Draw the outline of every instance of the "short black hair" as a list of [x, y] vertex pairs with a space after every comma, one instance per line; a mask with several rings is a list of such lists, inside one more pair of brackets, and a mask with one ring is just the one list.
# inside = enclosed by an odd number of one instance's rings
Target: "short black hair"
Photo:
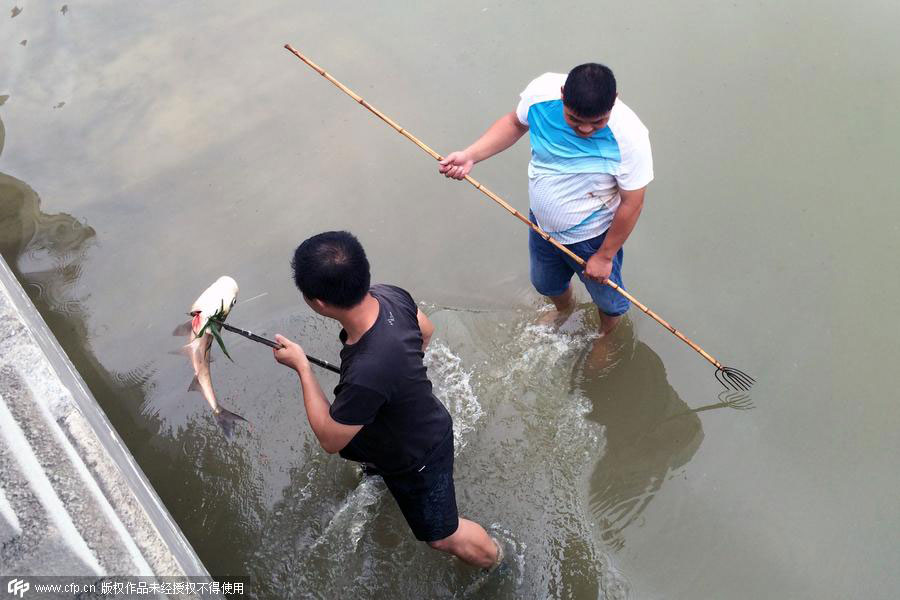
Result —
[[612, 71], [606, 66], [596, 63], [586, 63], [573, 68], [568, 75], [563, 88], [564, 105], [581, 117], [594, 117], [604, 115], [610, 112], [616, 99], [616, 82]]
[[296, 286], [303, 295], [310, 299], [318, 299], [328, 304], [342, 308], [350, 308], [362, 301], [369, 289], [370, 283], [370, 266], [363, 248], [357, 238], [347, 231], [329, 231], [312, 236], [300, 244], [295, 251], [291, 265]]

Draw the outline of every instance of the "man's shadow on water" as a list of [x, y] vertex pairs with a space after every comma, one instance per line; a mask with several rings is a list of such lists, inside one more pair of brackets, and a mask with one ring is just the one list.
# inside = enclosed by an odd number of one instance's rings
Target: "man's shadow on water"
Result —
[[718, 408], [750, 408], [741, 398], [720, 398], [720, 403], [692, 409], [683, 401], [668, 382], [665, 367], [658, 355], [646, 344], [636, 339], [632, 322], [627, 317], [607, 339], [602, 338], [586, 351], [573, 371], [573, 391], [582, 394], [593, 406], [586, 417], [604, 426], [606, 443], [604, 454], [596, 466], [590, 480], [589, 509], [602, 541], [611, 549], [621, 550], [625, 543], [624, 530], [639, 518], [665, 482], [674, 472], [692, 459], [705, 436], [697, 412]]

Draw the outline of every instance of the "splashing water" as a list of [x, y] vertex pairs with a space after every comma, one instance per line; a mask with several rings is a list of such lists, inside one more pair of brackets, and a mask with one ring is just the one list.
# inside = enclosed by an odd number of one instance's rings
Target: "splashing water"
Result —
[[387, 489], [382, 480], [375, 477], [365, 477], [360, 483], [338, 508], [321, 535], [309, 548], [309, 552], [316, 552], [325, 543], [325, 553], [351, 554], [356, 552], [359, 541], [363, 534], [364, 527], [372, 518], [379, 502]]
[[454, 432], [454, 452], [456, 456], [465, 447], [467, 439], [484, 413], [471, 384], [472, 372], [463, 369], [461, 358], [453, 353], [443, 341], [437, 340], [430, 345], [426, 353], [425, 362], [431, 376], [435, 390], [435, 394], [444, 404], [453, 418]]

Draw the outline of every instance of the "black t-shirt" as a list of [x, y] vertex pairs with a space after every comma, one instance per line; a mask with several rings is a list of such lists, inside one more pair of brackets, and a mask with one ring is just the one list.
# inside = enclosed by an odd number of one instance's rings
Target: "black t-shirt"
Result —
[[[423, 462], [429, 454], [452, 430], [452, 420], [447, 410], [435, 397], [423, 363], [422, 337], [417, 318], [417, 307], [409, 293], [399, 287], [388, 285], [373, 285], [369, 291], [379, 304], [379, 314], [373, 326], [353, 345], [344, 345], [341, 351], [341, 371], [339, 384], [334, 389], [335, 398], [330, 410], [331, 418], [342, 424], [364, 426], [340, 452], [342, 458], [373, 464], [385, 473], [396, 473], [415, 467]], [[342, 330], [340, 336], [342, 343], [346, 341], [346, 332]]]

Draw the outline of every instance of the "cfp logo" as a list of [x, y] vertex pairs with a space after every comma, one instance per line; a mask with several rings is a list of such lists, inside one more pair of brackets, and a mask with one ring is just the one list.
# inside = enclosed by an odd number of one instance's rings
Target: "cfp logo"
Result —
[[30, 589], [30, 584], [23, 580], [13, 579], [8, 582], [7, 588], [7, 592], [15, 596], [17, 595], [21, 598], [24, 597], [25, 592]]

